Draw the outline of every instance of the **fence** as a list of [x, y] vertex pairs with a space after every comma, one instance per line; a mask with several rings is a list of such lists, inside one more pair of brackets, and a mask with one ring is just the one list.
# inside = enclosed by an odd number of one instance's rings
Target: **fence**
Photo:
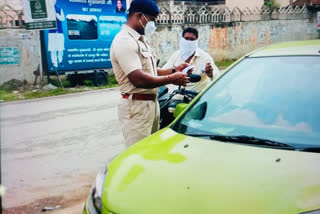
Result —
[[[222, 5], [213, 5], [206, 3], [198, 5], [200, 4], [182, 2], [160, 1], [159, 3], [160, 9], [160, 13], [157, 20], [157, 24], [195, 24], [218, 23], [249, 21], [276, 20], [306, 19], [310, 17], [309, 12], [306, 6], [300, 7], [298, 6], [294, 7], [290, 6], [270, 11], [268, 8], [264, 7], [260, 9], [256, 7], [253, 11], [248, 8], [241, 10], [235, 7], [232, 11]], [[0, 8], [0, 28], [24, 28], [24, 20], [23, 11], [14, 9], [8, 5], [5, 5]]]
[[222, 5], [209, 5], [205, 3], [200, 6], [195, 4], [186, 4], [183, 2], [159, 2], [160, 8], [160, 13], [157, 19], [157, 23], [161, 25], [170, 24], [197, 24], [220, 23], [236, 22], [247, 21], [255, 21], [278, 20], [283, 20], [306, 19], [310, 18], [309, 12], [306, 6], [300, 7], [299, 6], [293, 7], [291, 6], [285, 7], [271, 11], [268, 7], [256, 8], [253, 11], [246, 7], [243, 11], [236, 7], [231, 11], [226, 7]]

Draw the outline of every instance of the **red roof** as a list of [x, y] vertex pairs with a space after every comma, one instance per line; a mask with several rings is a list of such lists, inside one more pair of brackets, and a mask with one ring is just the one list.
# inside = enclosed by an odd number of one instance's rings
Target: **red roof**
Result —
[[292, 5], [295, 6], [303, 6], [304, 4], [308, 6], [320, 5], [320, 0], [297, 0], [295, 1], [294, 1]]

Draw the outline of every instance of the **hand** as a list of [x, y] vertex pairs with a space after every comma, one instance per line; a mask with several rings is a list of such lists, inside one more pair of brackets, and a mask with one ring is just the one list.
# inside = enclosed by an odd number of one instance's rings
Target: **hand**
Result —
[[181, 72], [177, 72], [168, 76], [170, 76], [171, 83], [175, 85], [179, 85], [186, 86], [187, 83], [189, 83], [189, 79], [188, 74], [185, 74]]
[[189, 64], [187, 63], [183, 63], [181, 64], [176, 67], [175, 68], [176, 71], [178, 72], [182, 72], [183, 69], [189, 66]]
[[[175, 68], [177, 70], [175, 71], [181, 72], [186, 68], [191, 65], [187, 63], [182, 63], [184, 64], [181, 64]], [[192, 68], [188, 70], [187, 73], [189, 75], [191, 75], [193, 71], [193, 68]]]
[[206, 73], [208, 77], [212, 78], [213, 76], [213, 69], [210, 63], [208, 62], [206, 65], [205, 69], [205, 73]]

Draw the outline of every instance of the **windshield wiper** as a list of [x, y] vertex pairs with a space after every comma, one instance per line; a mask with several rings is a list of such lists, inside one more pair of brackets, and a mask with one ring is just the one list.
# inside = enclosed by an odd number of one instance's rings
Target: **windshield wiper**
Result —
[[250, 145], [265, 146], [269, 147], [273, 147], [290, 150], [296, 150], [296, 148], [294, 146], [284, 143], [266, 139], [258, 138], [251, 136], [240, 135], [238, 136], [233, 136], [209, 134], [198, 134], [186, 133], [186, 135], [197, 137], [209, 137], [210, 139], [225, 142], [231, 142], [245, 144]]
[[298, 150], [300, 151], [309, 152], [320, 153], [320, 147], [306, 147], [304, 148]]

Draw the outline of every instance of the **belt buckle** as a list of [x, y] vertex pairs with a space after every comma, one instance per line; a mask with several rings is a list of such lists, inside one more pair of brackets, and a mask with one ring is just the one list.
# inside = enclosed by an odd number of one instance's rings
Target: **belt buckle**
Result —
[[132, 100], [133, 95], [131, 94], [124, 93], [123, 95], [122, 93], [122, 98], [124, 99], [131, 100], [132, 102], [133, 98]]

